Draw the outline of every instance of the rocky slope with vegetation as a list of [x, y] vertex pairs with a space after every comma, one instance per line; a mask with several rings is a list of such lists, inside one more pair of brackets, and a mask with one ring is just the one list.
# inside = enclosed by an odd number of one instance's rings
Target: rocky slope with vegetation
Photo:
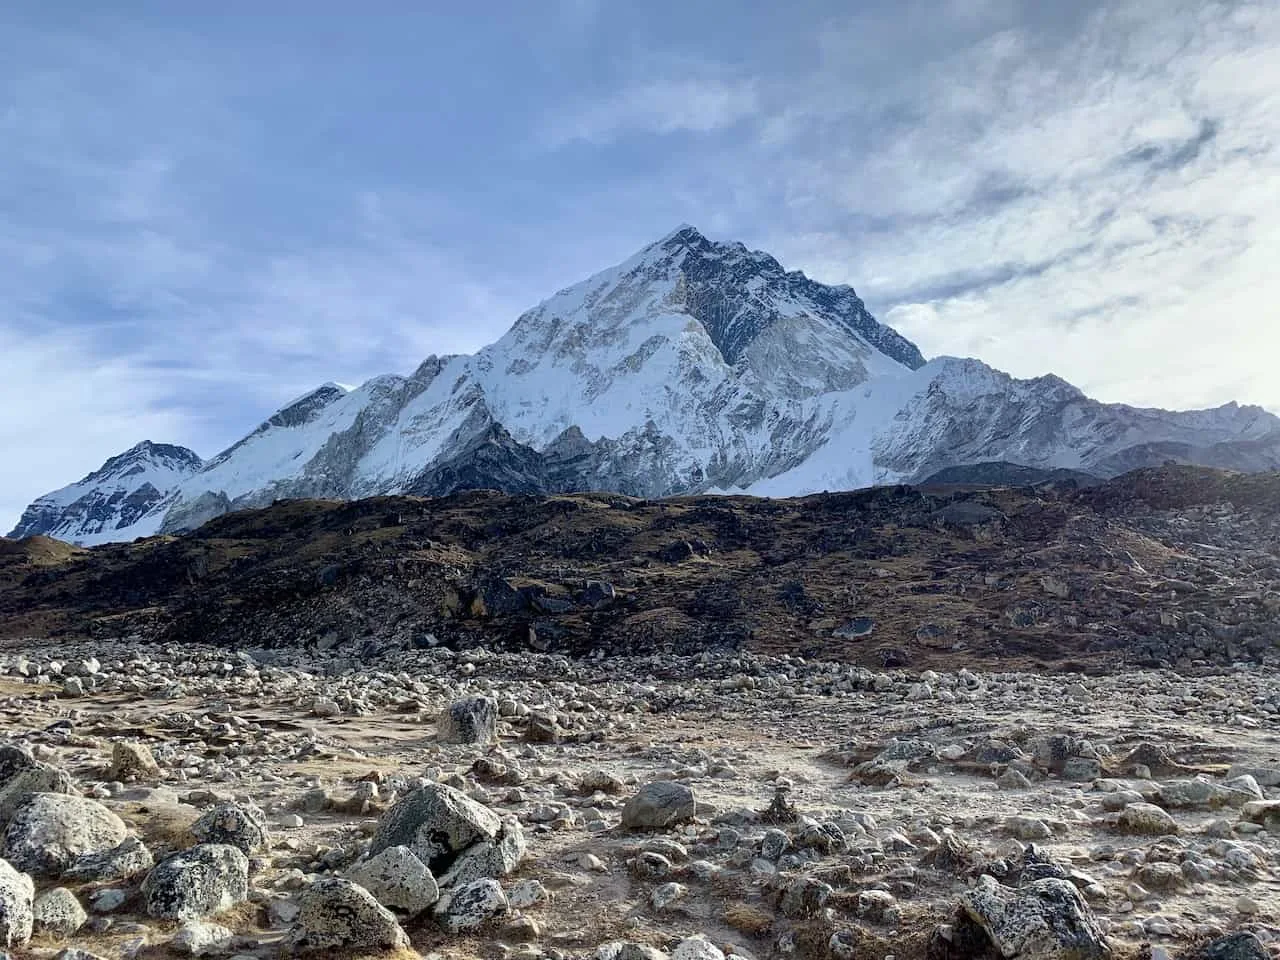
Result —
[[786, 500], [722, 497], [641, 500], [614, 495], [510, 496], [482, 490], [443, 498], [376, 498], [358, 502], [292, 501], [220, 517], [188, 535], [82, 549], [39, 537], [0, 545], [0, 637], [129, 637], [240, 648], [293, 646], [369, 658], [393, 650], [429, 647], [519, 649], [590, 657], [719, 650], [796, 654], [874, 667], [952, 668], [986, 666], [1102, 670], [1126, 664], [1193, 666], [1267, 660], [1280, 650], [1280, 477], [1169, 467], [1137, 472], [1085, 489], [1070, 481], [1001, 488], [964, 486], [891, 487]]

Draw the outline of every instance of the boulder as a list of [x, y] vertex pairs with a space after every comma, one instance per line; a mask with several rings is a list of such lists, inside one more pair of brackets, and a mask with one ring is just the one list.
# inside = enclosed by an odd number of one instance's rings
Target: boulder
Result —
[[297, 952], [327, 952], [341, 950], [407, 949], [410, 945], [409, 939], [392, 913], [380, 904], [370, 892], [352, 881], [338, 878], [324, 878], [313, 883], [299, 895], [299, 913], [289, 936], [289, 943]]
[[464, 884], [446, 894], [436, 905], [434, 913], [437, 920], [445, 930], [455, 933], [477, 929], [507, 913], [508, 902], [500, 885], [492, 879], [483, 879]]
[[122, 782], [157, 779], [161, 777], [161, 771], [150, 749], [144, 744], [135, 742], [117, 741], [113, 746], [109, 777]]
[[1206, 945], [1196, 960], [1271, 960], [1272, 955], [1263, 942], [1253, 933], [1241, 931], [1217, 939]]
[[625, 805], [622, 814], [623, 826], [633, 829], [664, 828], [693, 818], [696, 813], [696, 801], [692, 790], [687, 785], [670, 781], [656, 781], [643, 786]]
[[437, 725], [437, 738], [441, 743], [460, 744], [487, 744], [496, 740], [497, 703], [493, 698], [476, 696], [462, 699], [451, 704], [440, 713]]
[[403, 797], [383, 815], [370, 844], [370, 857], [394, 846], [406, 846], [427, 866], [433, 876], [441, 877], [452, 867], [462, 853], [477, 843], [498, 841], [504, 833], [504, 821], [495, 813], [454, 788], [441, 784], [427, 784]]
[[387, 848], [369, 859], [356, 864], [347, 871], [346, 877], [372, 894], [382, 905], [401, 912], [410, 917], [416, 916], [439, 900], [439, 887], [428, 867], [408, 847], [400, 845]]
[[168, 945], [175, 952], [196, 957], [229, 953], [235, 935], [233, 931], [222, 925], [205, 921], [188, 921], [177, 932]]
[[459, 886], [475, 880], [505, 876], [513, 872], [524, 857], [527, 847], [519, 820], [513, 817], [505, 820], [498, 836], [492, 840], [482, 840], [470, 846], [459, 855], [446, 873], [440, 877], [440, 886], [445, 887]]
[[0, 946], [7, 948], [25, 945], [30, 940], [33, 930], [33, 906], [34, 884], [30, 876], [17, 870], [5, 860], [0, 859]]
[[270, 836], [265, 816], [259, 808], [252, 804], [226, 803], [212, 808], [200, 817], [191, 827], [191, 833], [202, 843], [233, 845], [247, 855], [266, 849], [270, 843]]
[[79, 857], [112, 849], [123, 841], [127, 834], [125, 826], [118, 816], [94, 800], [57, 793], [35, 793], [17, 809], [4, 832], [3, 855], [16, 867], [37, 876], [57, 877]]
[[147, 872], [154, 866], [154, 859], [150, 851], [141, 840], [135, 837], [127, 837], [122, 843], [106, 851], [83, 854], [75, 859], [71, 865], [62, 872], [63, 879], [79, 882], [95, 882], [128, 879]]
[[1003, 886], [990, 876], [984, 875], [961, 899], [962, 915], [978, 927], [1001, 958], [1035, 958], [1039, 960], [1102, 960], [1111, 956], [1110, 948], [1094, 915], [1075, 886], [1067, 880], [1050, 878], [1033, 881], [1015, 889]]
[[224, 844], [201, 844], [189, 850], [174, 854], [158, 863], [147, 876], [141, 887], [148, 915], [160, 919], [187, 920], [200, 919], [229, 909], [248, 898], [248, 858], [236, 847]]
[[18, 746], [10, 744], [0, 745], [0, 787], [7, 783], [12, 777], [20, 771], [38, 763], [29, 749], [24, 746]]
[[1125, 833], [1158, 836], [1178, 833], [1177, 823], [1168, 812], [1151, 803], [1140, 802], [1129, 804], [1121, 811], [1116, 822], [1119, 830]]
[[88, 921], [88, 915], [72, 892], [64, 887], [57, 887], [46, 892], [34, 901], [33, 910], [35, 929], [49, 934], [56, 938], [65, 939], [75, 934]]
[[7, 824], [19, 807], [25, 804], [34, 793], [51, 793], [72, 795], [76, 792], [70, 777], [64, 770], [52, 765], [34, 760], [30, 765], [16, 771], [0, 787], [0, 825]]

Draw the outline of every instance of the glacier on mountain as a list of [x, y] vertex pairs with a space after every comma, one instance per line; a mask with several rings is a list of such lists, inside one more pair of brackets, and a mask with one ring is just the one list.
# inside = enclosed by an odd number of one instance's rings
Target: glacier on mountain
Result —
[[118, 482], [103, 474], [100, 491], [88, 479], [33, 503], [14, 534], [45, 533], [88, 544], [191, 528], [224, 512], [293, 497], [353, 498], [392, 493], [435, 495], [483, 485], [521, 493], [609, 490], [645, 497], [712, 491], [780, 496], [920, 479], [946, 467], [997, 460], [1045, 468], [1072, 468], [1105, 476], [1168, 459], [1250, 469], [1280, 467], [1280, 420], [1254, 406], [1179, 413], [1098, 403], [1055, 376], [1018, 381], [975, 360], [940, 358], [927, 363], [914, 344], [873, 318], [850, 287], [822, 285], [741, 244], [716, 243], [685, 225], [623, 262], [553, 296], [521, 316], [502, 338], [473, 355], [429, 357], [409, 376], [381, 375], [353, 389], [329, 382], [286, 405], [243, 439], [204, 464], [197, 457], [150, 483], [150, 491], [104, 519], [83, 506], [84, 497], [121, 496]]

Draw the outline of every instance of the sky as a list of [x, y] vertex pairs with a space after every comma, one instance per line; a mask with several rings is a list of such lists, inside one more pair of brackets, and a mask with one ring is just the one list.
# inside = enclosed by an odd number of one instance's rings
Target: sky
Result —
[[315, 384], [412, 370], [426, 355], [472, 351], [500, 336], [522, 311], [688, 221], [715, 239], [742, 241], [823, 282], [851, 284], [877, 316], [917, 342], [926, 355], [972, 355], [1021, 377], [1054, 371], [1102, 400], [1180, 409], [1244, 401], [1280, 409], [1280, 3], [1256, 2], [969, 0], [679, 0], [498, 0], [476, 7], [386, 0], [195, 4], [20, 0], [0, 6], [0, 496], [0, 532], [39, 494], [74, 481], [141, 439], [185, 444], [210, 457]]

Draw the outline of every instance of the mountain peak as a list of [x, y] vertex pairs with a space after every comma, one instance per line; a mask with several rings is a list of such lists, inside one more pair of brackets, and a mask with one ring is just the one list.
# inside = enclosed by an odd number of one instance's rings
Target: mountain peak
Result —
[[945, 467], [1000, 460], [1038, 468], [1066, 467], [1105, 474], [1168, 458], [1250, 469], [1280, 467], [1280, 419], [1247, 407], [1178, 415], [1099, 404], [1055, 376], [1019, 382], [972, 359], [926, 362], [914, 344], [874, 318], [851, 286], [822, 284], [741, 243], [712, 240], [686, 222], [629, 258], [555, 294], [523, 315], [503, 337], [471, 356], [427, 357], [410, 376], [376, 376], [355, 389], [327, 382], [292, 401], [207, 464], [185, 449], [144, 441], [87, 479], [37, 499], [24, 514], [17, 534], [44, 533], [86, 545], [190, 528], [223, 512], [299, 497], [353, 498], [410, 491], [433, 495], [481, 485], [522, 492], [616, 491], [646, 498], [716, 490], [785, 495], [926, 477]]
[[908, 369], [917, 369], [926, 363], [917, 347], [895, 331], [875, 320], [850, 285], [831, 286], [814, 281], [798, 270], [788, 272], [770, 253], [748, 249], [743, 243], [712, 241], [694, 226], [682, 224], [623, 264], [617, 283], [635, 288], [645, 283], [674, 281], [682, 308], [701, 323], [727, 363], [738, 364], [751, 344], [764, 332], [777, 324], [803, 316], [818, 317]]
[[661, 238], [657, 243], [663, 245], [674, 241], [687, 242], [695, 242], [706, 239], [694, 225], [685, 222], [680, 224]]
[[135, 473], [143, 469], [143, 464], [154, 463], [172, 465], [178, 469], [189, 468], [193, 470], [201, 465], [203, 461], [194, 451], [179, 445], [153, 442], [149, 440], [144, 440], [125, 451], [108, 459], [100, 468], [87, 476], [83, 482], [104, 477], [111, 477], [119, 474], [124, 470]]
[[736, 261], [751, 261], [752, 269], [763, 274], [785, 273], [776, 259], [764, 251], [753, 251], [740, 242], [717, 241], [712, 239], [690, 224], [682, 224], [640, 252], [640, 259], [652, 259], [654, 254], [669, 256], [682, 253], [693, 254], [700, 258]]
[[37, 535], [46, 535], [86, 545], [141, 535], [141, 530], [122, 536], [115, 531], [127, 530], [137, 524], [184, 480], [197, 472], [204, 463], [193, 450], [177, 445], [146, 440], [111, 458], [81, 480], [39, 498], [28, 507], [9, 536], [15, 538]]

